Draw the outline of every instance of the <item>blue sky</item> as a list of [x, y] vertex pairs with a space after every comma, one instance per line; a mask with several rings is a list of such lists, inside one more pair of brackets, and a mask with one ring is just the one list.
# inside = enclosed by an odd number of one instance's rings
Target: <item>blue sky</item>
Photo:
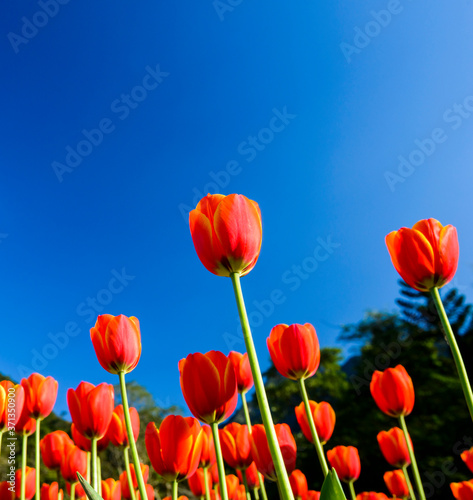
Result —
[[0, 353], [1, 371], [16, 379], [33, 370], [59, 379], [58, 413], [67, 409], [66, 391], [80, 382], [117, 382], [98, 365], [88, 333], [98, 313], [136, 315], [141, 322], [143, 353], [138, 367], [128, 377], [148, 387], [160, 405], [185, 405], [179, 387], [178, 360], [193, 352], [243, 350], [230, 280], [209, 274], [196, 257], [188, 227], [187, 213], [206, 192], [242, 193], [260, 204], [263, 218], [263, 246], [257, 266], [242, 282], [262, 369], [269, 367], [265, 339], [276, 323], [313, 322], [322, 346], [334, 346], [341, 325], [359, 321], [368, 309], [394, 310], [398, 279], [383, 242], [387, 232], [431, 216], [459, 228], [460, 265], [453, 283], [473, 301], [471, 214], [473, 103], [471, 0], [448, 3], [406, 0], [290, 4], [286, 2], [213, 1], [172, 3], [105, 1], [98, 4], [61, 0], [15, 2], [8, 0], [1, 17], [0, 128], [1, 191], [0, 270], [4, 347]]

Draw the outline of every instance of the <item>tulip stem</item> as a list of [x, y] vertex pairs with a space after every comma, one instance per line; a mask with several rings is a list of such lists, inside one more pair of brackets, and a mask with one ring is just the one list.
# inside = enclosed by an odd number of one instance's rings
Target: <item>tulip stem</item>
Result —
[[218, 423], [214, 423], [210, 424], [214, 441], [218, 471], [220, 486], [221, 496], [222, 500], [228, 500], [228, 496], [227, 492], [225, 472], [223, 458], [220, 443], [218, 429]]
[[101, 465], [101, 461], [100, 456], [97, 455], [97, 470], [98, 486], [98, 490], [99, 496], [102, 496], [102, 486], [101, 481], [102, 483]]
[[246, 469], [242, 469], [241, 472], [243, 482], [245, 489], [247, 500], [251, 500], [250, 490], [249, 489], [247, 480], [246, 475]]
[[258, 488], [255, 487], [252, 491], [253, 491], [254, 496], [255, 500], [259, 500], [259, 497]]
[[437, 287], [431, 288], [431, 295], [439, 315], [447, 343], [449, 344], [456, 367], [466, 402], [472, 419], [473, 419], [473, 394], [463, 360], [457, 343], [445, 310]]
[[98, 438], [94, 436], [91, 440], [91, 472], [92, 486], [95, 491], [98, 492], [97, 469], [97, 442]]
[[132, 480], [128, 452], [129, 446], [125, 447], [123, 451], [127, 481], [131, 497], [131, 500], [136, 500], [135, 493]]
[[302, 398], [304, 405], [313, 441], [322, 470], [325, 478], [329, 471], [322, 446], [319, 439], [315, 425], [308, 398], [304, 379], [300, 379], [298, 380]]
[[21, 476], [20, 497], [21, 500], [25, 500], [25, 482], [27, 454], [27, 445], [28, 435], [24, 434], [23, 433], [22, 442], [22, 465], [21, 463], [22, 472]]
[[37, 417], [36, 421], [35, 442], [35, 461], [36, 475], [35, 496], [35, 500], [41, 500], [40, 497], [40, 427], [41, 419]]
[[204, 474], [205, 494], [205, 496], [206, 500], [210, 500], [210, 494], [208, 482], [208, 470], [209, 466], [207, 466], [203, 468]]
[[75, 483], [72, 483], [71, 488], [71, 495], [70, 493], [71, 500], [75, 500], [75, 491], [77, 482], [73, 482]]
[[241, 286], [239, 273], [233, 273], [230, 275], [232, 282], [235, 296], [244, 338], [253, 377], [258, 403], [270, 450], [281, 491], [282, 500], [294, 500], [294, 499], [287, 472], [277, 438], [273, 423], [269, 405], [264, 388], [264, 384], [260, 369], [244, 302]]
[[348, 482], [350, 492], [351, 500], [356, 500], [356, 495], [353, 483], [354, 483], [354, 480], [352, 480]]
[[87, 455], [87, 459], [86, 477], [88, 483], [91, 484], [91, 480], [90, 475], [91, 475], [90, 466], [90, 458], [91, 454], [88, 450], [86, 453]]
[[147, 495], [140, 464], [139, 458], [133, 433], [129, 411], [128, 399], [126, 390], [125, 375], [123, 371], [118, 372], [120, 384], [122, 401], [128, 440], [131, 450], [134, 467], [139, 489], [141, 500], [147, 500]]
[[416, 460], [407, 428], [404, 415], [399, 415], [399, 421], [404, 434], [405, 440], [407, 445], [412, 467], [412, 470], [414, 475], [414, 479], [418, 493], [421, 499], [422, 500], [426, 500], [425, 494], [419, 472]]
[[[172, 500], [177, 500], [178, 498], [178, 481], [176, 480], [174, 480], [172, 484]], [[147, 498], [146, 496], [145, 499]]]
[[408, 473], [407, 469], [407, 465], [403, 465], [402, 469], [406, 482], [409, 491], [409, 495], [411, 500], [416, 500], [416, 497], [414, 492], [412, 486]]

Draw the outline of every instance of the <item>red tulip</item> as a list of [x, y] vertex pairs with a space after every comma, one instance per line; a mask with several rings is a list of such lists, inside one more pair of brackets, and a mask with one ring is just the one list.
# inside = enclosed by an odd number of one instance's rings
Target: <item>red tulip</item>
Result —
[[[124, 415], [123, 405], [120, 404], [114, 409], [109, 427], [107, 433], [108, 437], [114, 446], [129, 446]], [[140, 425], [140, 419], [136, 408], [130, 406], [129, 411], [133, 434], [135, 442], [137, 441], [139, 435]]]
[[51, 377], [45, 377], [37, 373], [32, 373], [27, 379], [23, 378], [21, 382], [25, 392], [25, 405], [28, 409], [30, 417], [41, 420], [47, 417], [51, 412], [56, 401], [58, 388], [58, 382]]
[[[382, 431], [378, 433], [377, 438], [382, 454], [389, 464], [397, 468], [401, 468], [411, 463], [406, 441], [402, 429], [395, 427], [387, 431]], [[412, 447], [412, 441], [410, 443]]]
[[457, 269], [459, 254], [459, 248], [456, 228], [450, 225], [442, 226], [440, 222], [433, 218], [422, 220], [416, 223], [412, 229], [403, 227], [397, 231], [393, 231], [386, 236], [386, 244], [394, 266], [405, 282], [417, 290], [424, 292], [428, 291], [434, 287], [442, 287], [452, 279]]
[[204, 354], [198, 353], [190, 354], [179, 362], [180, 380], [183, 395], [190, 410], [195, 417], [208, 424], [221, 422], [228, 418], [235, 410], [238, 399], [236, 378], [233, 365], [227, 356], [218, 351], [211, 351]]
[[394, 368], [387, 368], [384, 372], [374, 371], [370, 385], [370, 390], [373, 397], [380, 410], [386, 414], [395, 417], [402, 415], [409, 415], [413, 409], [415, 396], [412, 381], [405, 368], [401, 365], [398, 365]]
[[327, 457], [330, 463], [331, 467], [335, 469], [339, 478], [347, 483], [358, 479], [361, 469], [360, 460], [357, 448], [350, 446], [347, 447], [343, 446], [336, 446], [335, 448], [327, 451]]
[[160, 475], [167, 481], [180, 481], [195, 473], [198, 466], [202, 450], [203, 432], [198, 421], [191, 417], [184, 418], [180, 416], [168, 415], [162, 422], [159, 430], [152, 421], [147, 425], [145, 436], [145, 445], [152, 465], [156, 472]]
[[[249, 467], [244, 470], [244, 471], [249, 489], [252, 490], [256, 488], [260, 488], [259, 474], [254, 460]], [[237, 469], [237, 474], [239, 479], [242, 484], [243, 482], [242, 470]]]
[[43, 484], [40, 491], [40, 500], [62, 500], [63, 496], [63, 490], [59, 489], [58, 482], [53, 482], [51, 485], [44, 483]]
[[136, 366], [140, 358], [141, 352], [141, 338], [139, 322], [136, 317], [128, 317], [123, 315], [115, 316], [106, 314], [98, 316], [95, 326], [90, 331], [92, 342], [99, 362], [104, 369], [113, 374], [121, 372], [127, 373], [133, 370]]
[[[232, 474], [230, 474], [225, 476], [226, 487], [228, 496], [229, 499], [233, 499], [240, 483], [238, 477]], [[220, 483], [218, 489], [220, 494], [221, 495], [220, 487]]]
[[362, 492], [356, 496], [356, 500], [389, 500], [387, 496], [383, 493], [369, 492]]
[[471, 472], [473, 472], [473, 447], [468, 450], [463, 451], [461, 454], [461, 458], [465, 463]]
[[473, 480], [468, 480], [470, 481], [466, 481], [454, 483], [450, 483], [451, 490], [454, 497], [458, 500], [473, 500]]
[[279, 373], [285, 377], [295, 380], [301, 379], [305, 379], [314, 375], [320, 363], [320, 352], [318, 339], [314, 327], [308, 323], [304, 325], [294, 324], [289, 326], [284, 324], [277, 325], [271, 331], [270, 335], [267, 340], [267, 344], [272, 361]]
[[[84, 490], [81, 484], [76, 479], [75, 484], [75, 496], [76, 500], [82, 499], [83, 498], [87, 498]], [[71, 485], [74, 483], [67, 482], [66, 485], [66, 490], [69, 496], [70, 494], [71, 496]]]
[[248, 497], [247, 496], [246, 490], [244, 484], [239, 484], [233, 494], [232, 500], [247, 500]]
[[[91, 440], [81, 434], [77, 429], [73, 422], [71, 425], [71, 433], [73, 441], [77, 447], [78, 447], [82, 450], [87, 452], [91, 452], [92, 448], [92, 444]], [[107, 434], [103, 437], [97, 440], [97, 452], [104, 451], [108, 447], [110, 440]]]
[[[309, 404], [319, 440], [324, 445], [331, 437], [334, 429], [336, 417], [333, 409], [329, 403], [325, 402], [316, 403], [315, 401], [310, 400]], [[311, 432], [303, 401], [295, 410], [297, 420], [306, 439], [313, 443]]]
[[[119, 478], [121, 486], [121, 490], [122, 496], [126, 499], [131, 499], [131, 493], [129, 489], [127, 476], [125, 471], [123, 471]], [[149, 474], [149, 466], [142, 463], [140, 463], [140, 467], [142, 474], [144, 483], [148, 482]], [[135, 490], [138, 486], [138, 483], [134, 466], [133, 464], [130, 464], [130, 471], [133, 487]]]
[[317, 491], [313, 490], [308, 490], [307, 499], [308, 500], [318, 500], [320, 499], [320, 495], [321, 493]]
[[[35, 468], [30, 467], [26, 466], [25, 469], [25, 500], [31, 500], [35, 494], [35, 490], [36, 472]], [[22, 470], [21, 468], [16, 470], [16, 485], [21, 485]], [[20, 499], [21, 488], [16, 486], [16, 497]]]
[[[205, 495], [205, 476], [204, 469], [198, 468], [193, 475], [188, 477], [188, 484], [189, 488], [193, 494], [193, 495], [197, 497], [201, 497]], [[209, 472], [207, 475], [207, 480], [208, 490], [210, 491], [212, 487], [212, 480], [211, 475]]]
[[112, 478], [107, 479], [102, 481], [102, 496], [103, 500], [121, 500], [121, 484], [119, 480], [117, 481]]
[[65, 454], [66, 447], [73, 445], [73, 442], [67, 433], [61, 430], [56, 430], [46, 435], [41, 439], [40, 444], [41, 455], [43, 462], [48, 469], [55, 470], [59, 470]]
[[238, 393], [245, 393], [253, 387], [254, 383], [252, 375], [251, 368], [249, 361], [248, 354], [246, 353], [242, 354], [235, 351], [231, 351], [228, 356], [234, 367], [237, 380]]
[[114, 391], [113, 386], [105, 383], [100, 384], [96, 387], [88, 382], [81, 382], [76, 390], [69, 389], [67, 393], [67, 400], [72, 419], [76, 427], [78, 432], [88, 438], [101, 438], [105, 436], [112, 417], [114, 406]]
[[[187, 496], [183, 495], [180, 495], [178, 498], [178, 500], [189, 500]], [[173, 496], [167, 496], [162, 499], [163, 500], [173, 500], [172, 497]]]
[[246, 275], [255, 265], [259, 255], [262, 241], [262, 226], [260, 210], [258, 204], [242, 195], [233, 194], [226, 196], [220, 194], [210, 195], [210, 194], [200, 200], [196, 208], [189, 215], [190, 229], [195, 248], [199, 258], [204, 266], [211, 272], [217, 275], [229, 277], [233, 273], [238, 273], [242, 276]]
[[223, 458], [228, 465], [235, 469], [243, 469], [248, 467], [253, 461], [250, 443], [248, 426], [234, 422], [227, 425], [222, 429], [219, 430], [219, 435]]
[[398, 470], [390, 471], [386, 472], [383, 477], [386, 485], [391, 494], [396, 497], [403, 498], [407, 498], [409, 495], [409, 491], [406, 480], [404, 474], [402, 470], [396, 469]]
[[10, 481], [2, 481], [4, 482], [0, 482], [0, 499], [3, 500], [14, 500], [15, 498], [15, 487], [10, 485]]
[[208, 467], [216, 462], [215, 446], [214, 443], [211, 428], [207, 425], [203, 425], [202, 428], [203, 433], [203, 438], [202, 451], [199, 463], [199, 467], [205, 468]]
[[25, 404], [21, 413], [15, 426], [15, 431], [17, 434], [26, 435], [28, 436], [33, 434], [36, 429], [36, 419], [32, 418], [26, 405]]
[[306, 477], [300, 470], [296, 469], [291, 474], [289, 477], [291, 488], [294, 495], [295, 499], [306, 500], [308, 493], [308, 486]]
[[75, 482], [78, 480], [77, 477], [76, 472], [79, 472], [82, 476], [86, 477], [87, 463], [87, 454], [76, 446], [72, 445], [74, 446], [67, 447], [67, 453], [64, 458], [61, 465], [61, 473], [64, 479], [69, 482]]
[[212, 477], [212, 482], [216, 485], [219, 481], [218, 467], [216, 461], [209, 469], [209, 471]]
[[[4, 401], [2, 410], [0, 412], [0, 433], [8, 427], [16, 427], [16, 425], [21, 416], [23, 410], [25, 398], [25, 394], [23, 386], [20, 384], [14, 385], [10, 380], [2, 380], [0, 384], [3, 400]], [[14, 408], [14, 412], [10, 411]]]
[[[155, 499], [155, 495], [153, 486], [149, 484], [145, 484], [145, 488], [146, 492], [147, 500], [153, 500]], [[137, 493], [137, 500], [141, 500], [141, 495], [139, 491]]]
[[[266, 478], [270, 480], [276, 481], [276, 474], [273, 462], [269, 448], [264, 426], [260, 424], [256, 424], [253, 428], [250, 440], [252, 455], [258, 470]], [[275, 430], [276, 434], [288, 475], [294, 470], [295, 466], [297, 450], [296, 444], [288, 424], [275, 424]]]

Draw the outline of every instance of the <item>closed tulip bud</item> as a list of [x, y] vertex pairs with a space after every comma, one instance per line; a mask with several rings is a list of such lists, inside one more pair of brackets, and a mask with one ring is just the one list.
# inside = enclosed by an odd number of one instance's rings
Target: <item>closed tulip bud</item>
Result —
[[[334, 429], [336, 417], [333, 409], [329, 403], [325, 402], [316, 403], [315, 401], [310, 400], [309, 404], [319, 440], [324, 445], [331, 437]], [[300, 427], [306, 439], [312, 443], [313, 441], [305, 407], [303, 401], [295, 410], [296, 417]]]
[[121, 372], [127, 373], [132, 371], [136, 367], [141, 355], [141, 338], [139, 322], [136, 317], [128, 317], [123, 315], [115, 316], [105, 314], [98, 317], [95, 325], [90, 331], [92, 342], [99, 362], [104, 369], [113, 374], [117, 374]]
[[234, 422], [227, 425], [222, 429], [219, 430], [219, 435], [223, 458], [228, 465], [235, 469], [243, 469], [248, 467], [253, 461], [250, 443], [248, 426]]
[[[35, 490], [36, 472], [35, 468], [30, 467], [26, 466], [25, 469], [25, 500], [31, 500], [35, 494]], [[16, 471], [16, 484], [21, 485], [22, 472], [21, 468]], [[21, 488], [17, 487], [15, 492], [17, 498], [21, 498], [20, 497]]]
[[[87, 499], [87, 497], [85, 491], [80, 483], [79, 483], [76, 478], [75, 491], [75, 499], [78, 500], [83, 499]], [[70, 494], [71, 496], [72, 489], [71, 485], [74, 484], [69, 482], [67, 483], [66, 484], [66, 490], [69, 496]]]
[[[121, 491], [123, 498], [128, 500], [132, 498], [132, 494], [131, 493], [128, 485], [128, 481], [126, 471], [125, 471], [120, 475], [119, 479], [121, 486]], [[142, 463], [140, 463], [140, 467], [144, 482], [147, 483], [149, 476], [149, 466]], [[138, 483], [134, 466], [133, 464], [130, 464], [130, 471], [133, 487], [135, 490], [138, 486]]]
[[72, 440], [66, 432], [60, 430], [56, 430], [44, 436], [40, 442], [40, 446], [41, 456], [44, 464], [48, 469], [55, 470], [59, 470], [65, 454], [66, 447], [73, 444]]
[[216, 275], [229, 277], [232, 273], [238, 273], [242, 276], [246, 275], [255, 265], [259, 255], [262, 241], [262, 226], [260, 210], [258, 204], [242, 195], [233, 194], [226, 196], [220, 194], [210, 195], [210, 194], [200, 200], [196, 208], [189, 213], [190, 231], [197, 254], [203, 265], [211, 272]]
[[[202, 468], [198, 468], [193, 475], [188, 477], [188, 485], [190, 489], [194, 496], [199, 497], [203, 497], [205, 494], [205, 473]], [[212, 479], [210, 474], [208, 472], [207, 477], [207, 485], [209, 492], [212, 487]]]
[[267, 344], [272, 361], [279, 373], [285, 377], [294, 380], [305, 379], [313, 376], [316, 372], [320, 362], [320, 353], [319, 344], [315, 329], [312, 325], [308, 323], [304, 325], [294, 324], [289, 326], [284, 324], [277, 325], [271, 331], [270, 335], [267, 340]]
[[[25, 399], [25, 394], [23, 386], [20, 384], [15, 385], [11, 381], [3, 380], [0, 384], [3, 401], [2, 411], [0, 411], [0, 432], [4, 431], [6, 427], [16, 427], [17, 423], [22, 415]], [[9, 404], [13, 403], [13, 407], [15, 411], [12, 413], [7, 410], [12, 409], [12, 408]]]
[[207, 425], [203, 425], [202, 428], [203, 434], [202, 447], [202, 451], [199, 463], [199, 467], [206, 468], [215, 463], [216, 459], [215, 447], [213, 439], [211, 427]]
[[318, 500], [320, 499], [320, 495], [321, 493], [317, 491], [313, 490], [308, 490], [307, 499], [308, 500]]
[[396, 417], [409, 415], [413, 410], [415, 396], [412, 381], [405, 368], [401, 365], [398, 365], [394, 368], [388, 368], [384, 372], [378, 371], [373, 372], [370, 388], [371, 393], [379, 409], [389, 416]]
[[358, 479], [361, 471], [361, 467], [360, 460], [357, 448], [350, 446], [347, 447], [343, 446], [336, 446], [335, 448], [327, 451], [327, 457], [331, 467], [335, 469], [339, 478], [343, 481], [347, 483]]
[[[155, 495], [154, 491], [153, 486], [149, 484], [145, 484], [145, 488], [146, 492], [147, 500], [153, 500], [155, 499]], [[141, 500], [141, 495], [139, 491], [137, 493], [137, 500]]]
[[308, 490], [308, 486], [306, 477], [300, 470], [296, 469], [291, 474], [289, 477], [289, 480], [293, 494], [296, 500], [307, 500]]
[[[91, 452], [92, 448], [92, 441], [86, 437], [81, 434], [77, 429], [73, 422], [71, 425], [71, 433], [73, 441], [77, 447], [78, 447], [82, 450], [87, 452]], [[107, 448], [110, 441], [108, 436], [106, 433], [105, 436], [97, 440], [97, 452], [103, 451]]]
[[461, 458], [467, 466], [472, 473], [473, 471], [473, 447], [468, 450], [463, 451], [461, 454]]
[[426, 292], [435, 287], [442, 287], [452, 279], [457, 269], [459, 254], [459, 248], [456, 228], [450, 225], [442, 226], [440, 222], [432, 218], [418, 221], [412, 229], [404, 227], [390, 233], [386, 237], [386, 244], [394, 266], [405, 282], [418, 291]]
[[63, 496], [63, 490], [59, 488], [58, 483], [54, 481], [51, 485], [44, 483], [43, 484], [40, 491], [40, 500], [62, 500]]
[[65, 480], [72, 483], [77, 481], [77, 477], [76, 472], [79, 472], [82, 476], [86, 476], [87, 466], [87, 453], [81, 450], [76, 446], [73, 445], [67, 448], [67, 454], [62, 462], [61, 467], [61, 474]]
[[218, 467], [216, 461], [209, 469], [209, 471], [212, 477], [212, 480], [213, 484], [217, 484], [219, 481]]
[[236, 378], [233, 365], [227, 356], [218, 351], [211, 351], [204, 354], [198, 353], [190, 354], [179, 362], [180, 382], [183, 395], [190, 410], [194, 416], [203, 422], [209, 424], [221, 422], [227, 419], [234, 411], [237, 405], [238, 397]]
[[30, 417], [41, 420], [47, 417], [51, 412], [56, 401], [58, 388], [58, 382], [51, 377], [45, 377], [37, 373], [33, 373], [27, 378], [22, 379], [21, 384], [23, 386], [25, 393], [25, 406], [27, 407]]
[[23, 409], [17, 422], [15, 427], [15, 431], [17, 434], [29, 436], [35, 432], [36, 428], [36, 419], [32, 418], [26, 405], [24, 404]]
[[[109, 427], [107, 433], [108, 437], [114, 446], [123, 446], [125, 447], [129, 445], [124, 415], [123, 405], [120, 404], [114, 409]], [[135, 442], [137, 441], [139, 435], [140, 425], [140, 419], [136, 408], [130, 406], [129, 411], [132, 429]]]
[[0, 499], [3, 500], [14, 500], [15, 498], [15, 493], [14, 489], [7, 480], [2, 482], [0, 482]]
[[121, 485], [120, 481], [117, 481], [112, 478], [107, 479], [102, 481], [102, 496], [103, 500], [121, 500]]
[[407, 498], [409, 495], [409, 491], [405, 477], [403, 471], [398, 469], [399, 470], [390, 471], [386, 472], [383, 477], [386, 485], [391, 494], [396, 497], [401, 498]]
[[243, 479], [242, 472], [245, 474], [248, 486], [250, 490], [256, 489], [260, 488], [260, 477], [254, 461], [253, 461], [250, 466], [243, 471], [238, 469], [236, 471], [239, 479], [241, 483], [244, 483]]
[[362, 492], [356, 496], [356, 500], [389, 500], [387, 496], [383, 493], [369, 492]]
[[[256, 424], [253, 428], [250, 439], [252, 456], [258, 470], [266, 478], [273, 481], [277, 479], [274, 465], [269, 448], [264, 426], [260, 424]], [[295, 468], [297, 450], [296, 443], [289, 427], [287, 424], [275, 424], [275, 431], [287, 472], [289, 475]]]
[[[230, 474], [225, 476], [226, 488], [227, 488], [228, 498], [233, 500], [235, 496], [235, 494], [239, 485], [239, 480], [237, 476], [232, 474]], [[218, 489], [220, 494], [221, 496], [220, 483], [219, 485]]]
[[72, 419], [79, 433], [88, 438], [101, 438], [105, 436], [112, 417], [114, 406], [114, 391], [113, 386], [105, 383], [100, 384], [96, 387], [88, 382], [81, 382], [75, 391], [72, 387], [67, 393], [67, 400]]
[[162, 422], [159, 429], [152, 421], [147, 425], [145, 436], [145, 444], [151, 464], [158, 474], [162, 476], [166, 481], [180, 481], [194, 474], [198, 466], [201, 454], [203, 438], [201, 427], [198, 421], [191, 417], [184, 417], [172, 415], [168, 415]]
[[238, 392], [242, 394], [245, 393], [253, 387], [254, 383], [252, 375], [251, 368], [249, 361], [248, 354], [246, 353], [242, 354], [235, 351], [231, 351], [228, 356], [234, 367], [237, 380], [237, 384]]
[[454, 483], [450, 483], [451, 490], [454, 497], [458, 500], [473, 500], [473, 480], [468, 480], [470, 481], [466, 481]]
[[[395, 427], [387, 431], [382, 431], [376, 436], [382, 453], [387, 462], [394, 467], [401, 468], [411, 463], [407, 445], [403, 432], [399, 427]], [[410, 443], [412, 447], [412, 441]]]

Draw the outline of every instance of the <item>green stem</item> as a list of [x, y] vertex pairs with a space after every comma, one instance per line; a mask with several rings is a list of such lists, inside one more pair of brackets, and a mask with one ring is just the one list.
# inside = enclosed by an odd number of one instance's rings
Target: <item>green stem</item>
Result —
[[97, 444], [98, 438], [94, 436], [91, 440], [91, 474], [92, 486], [95, 491], [98, 492], [97, 469]]
[[445, 310], [437, 287], [431, 288], [431, 294], [435, 305], [437, 309], [444, 332], [446, 336], [447, 343], [449, 344], [456, 366], [464, 395], [472, 420], [473, 418], [473, 394], [463, 360], [457, 343]]
[[35, 442], [35, 465], [36, 471], [35, 500], [41, 500], [40, 495], [40, 427], [41, 419], [37, 417], [36, 421]]
[[86, 475], [87, 481], [90, 485], [91, 480], [90, 476], [91, 474], [90, 465], [91, 453], [87, 451], [86, 453], [87, 455], [87, 462]]
[[258, 488], [255, 488], [252, 490], [255, 498], [255, 500], [259, 500], [259, 497]]
[[225, 472], [223, 458], [220, 443], [218, 429], [218, 423], [214, 423], [210, 424], [214, 441], [218, 471], [220, 486], [221, 496], [222, 500], [228, 500], [228, 496], [227, 492]]
[[135, 472], [137, 479], [139, 492], [142, 500], [146, 500], [147, 496], [146, 489], [140, 465], [140, 462], [133, 433], [129, 411], [129, 408], [125, 380], [125, 374], [122, 370], [119, 374], [122, 401], [123, 407], [128, 440], [130, 446]]
[[[178, 484], [177, 480], [174, 480], [172, 484], [172, 500], [177, 500], [178, 498]], [[146, 500], [147, 498], [148, 497], [144, 497], [145, 499]], [[143, 500], [143, 498], [141, 499]]]
[[412, 486], [408, 473], [407, 469], [407, 465], [403, 465], [402, 469], [406, 482], [409, 491], [410, 499], [412, 500], [416, 500], [416, 497], [414, 492]]
[[75, 490], [77, 482], [73, 482], [75, 483], [72, 483], [71, 488], [71, 495], [70, 493], [71, 500], [75, 500]]
[[313, 443], [315, 447], [317, 454], [324, 476], [325, 478], [329, 472], [325, 457], [322, 446], [319, 439], [315, 425], [308, 398], [304, 379], [300, 379], [298, 380], [301, 393], [302, 399], [304, 403], [305, 410], [311, 432]]
[[205, 496], [206, 500], [210, 500], [210, 494], [208, 482], [208, 470], [209, 466], [207, 466], [203, 468], [204, 472], [204, 476], [205, 492]]
[[100, 456], [97, 456], [97, 468], [98, 486], [98, 492], [101, 497], [102, 495], [102, 486], [101, 481], [102, 483], [101, 470], [101, 461]]
[[420, 476], [416, 460], [414, 453], [405, 421], [404, 415], [400, 415], [399, 420], [401, 427], [403, 431], [411, 461], [412, 469], [414, 475], [414, 479], [418, 493], [421, 499], [422, 500], [426, 500], [425, 494], [423, 488], [422, 482]]
[[264, 384], [260, 369], [248, 319], [242, 293], [239, 273], [233, 273], [230, 275], [232, 282], [235, 296], [244, 338], [253, 377], [259, 407], [268, 442], [269, 448], [275, 468], [276, 473], [281, 489], [281, 496], [282, 500], [294, 500], [287, 472], [279, 445], [274, 427], [270, 410], [264, 387]]
[[352, 480], [348, 482], [350, 492], [351, 500], [356, 500], [356, 495], [353, 483], [354, 483], [354, 480]]
[[28, 435], [24, 434], [23, 433], [22, 442], [22, 462], [21, 466], [22, 468], [21, 483], [20, 498], [21, 500], [25, 500], [25, 480], [27, 456], [27, 445]]
[[1, 448], [2, 442], [3, 432], [5, 431], [1, 430], [3, 431], [0, 431], [0, 457], [1, 455]]
[[246, 475], [246, 469], [242, 469], [241, 472], [243, 481], [245, 488], [247, 499], [247, 500], [251, 500], [250, 490], [249, 489], [247, 480]]
[[128, 451], [129, 447], [125, 447], [123, 451], [125, 466], [126, 473], [127, 477], [127, 481], [130, 493], [131, 499], [132, 500], [136, 500], [135, 491], [134, 492], [133, 482], [131, 474], [129, 459]]

